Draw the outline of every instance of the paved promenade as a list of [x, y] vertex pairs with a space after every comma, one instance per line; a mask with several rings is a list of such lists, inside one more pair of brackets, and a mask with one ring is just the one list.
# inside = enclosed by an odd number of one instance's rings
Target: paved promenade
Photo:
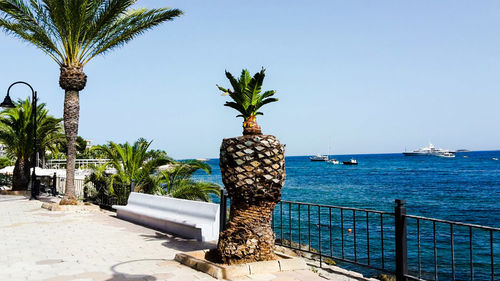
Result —
[[[205, 274], [182, 265], [173, 260], [176, 253], [184, 251], [190, 251], [214, 247], [213, 244], [181, 239], [115, 218], [112, 212], [69, 211], [61, 212], [51, 212], [41, 208], [42, 201], [28, 201], [24, 197], [0, 196], [0, 280], [34, 280], [55, 281], [78, 280], [177, 280], [181, 281], [198, 280], [217, 280]], [[252, 275], [237, 280], [272, 280], [276, 281], [295, 280], [362, 280], [357, 276], [346, 276], [325, 273], [321, 275], [310, 270]]]

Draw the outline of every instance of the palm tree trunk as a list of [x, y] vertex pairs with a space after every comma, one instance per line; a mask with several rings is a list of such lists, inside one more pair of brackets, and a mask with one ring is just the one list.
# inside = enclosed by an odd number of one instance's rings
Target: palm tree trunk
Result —
[[220, 233], [219, 242], [217, 247], [218, 253], [223, 262], [229, 264], [234, 264], [266, 260], [271, 260], [275, 258], [274, 249], [275, 237], [271, 227], [271, 215], [274, 207], [281, 197], [281, 191], [285, 178], [284, 146], [280, 144], [276, 137], [269, 135], [248, 135], [242, 137], [232, 138], [223, 140], [220, 151], [220, 166], [223, 182], [231, 200], [230, 220], [225, 230]]
[[61, 203], [62, 204], [72, 205], [76, 203], [76, 199], [74, 183], [76, 153], [76, 140], [78, 132], [79, 116], [79, 92], [74, 90], [65, 90], [64, 111], [64, 126], [68, 149], [67, 154], [66, 179], [66, 186], [65, 195]]
[[27, 190], [30, 178], [30, 167], [29, 162], [24, 159], [20, 157], [18, 157], [15, 163], [13, 174], [12, 185], [12, 190]]
[[275, 202], [265, 201], [257, 205], [251, 205], [240, 202], [231, 202], [230, 218], [226, 230], [220, 233], [218, 248], [221, 257], [224, 263], [231, 264], [236, 264], [259, 261], [272, 260], [276, 258], [274, 251], [275, 245], [275, 235], [271, 227], [271, 220], [272, 212], [276, 204]]

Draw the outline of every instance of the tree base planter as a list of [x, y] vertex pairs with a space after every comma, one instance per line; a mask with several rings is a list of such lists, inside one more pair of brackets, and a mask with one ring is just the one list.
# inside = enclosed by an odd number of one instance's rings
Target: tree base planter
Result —
[[308, 267], [302, 258], [293, 257], [280, 253], [275, 253], [277, 260], [255, 262], [230, 265], [212, 262], [206, 259], [207, 250], [202, 250], [200, 251], [196, 251], [176, 254], [175, 260], [185, 265], [197, 270], [208, 274], [215, 278], [222, 279], [232, 279], [243, 276], [255, 274], [270, 273], [285, 271], [306, 269]]
[[78, 205], [78, 200], [76, 198], [72, 197], [66, 197], [65, 195], [64, 199], [63, 197], [59, 203], [61, 205], [69, 205], [67, 206], [74, 205]]

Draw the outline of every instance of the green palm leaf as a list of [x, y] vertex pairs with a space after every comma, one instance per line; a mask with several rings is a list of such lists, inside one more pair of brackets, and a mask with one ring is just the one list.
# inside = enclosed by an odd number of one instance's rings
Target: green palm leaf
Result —
[[275, 98], [268, 98], [275, 94], [275, 90], [267, 91], [261, 96], [262, 86], [265, 76], [265, 69], [263, 68], [252, 77], [246, 69], [243, 69], [241, 74], [238, 80], [230, 73], [226, 71], [226, 75], [233, 89], [227, 89], [217, 85], [218, 89], [227, 94], [228, 94], [233, 101], [224, 103], [224, 105], [233, 108], [242, 114], [236, 117], [243, 117], [245, 121], [257, 115], [262, 115], [262, 113], [257, 111], [264, 105], [279, 100]]

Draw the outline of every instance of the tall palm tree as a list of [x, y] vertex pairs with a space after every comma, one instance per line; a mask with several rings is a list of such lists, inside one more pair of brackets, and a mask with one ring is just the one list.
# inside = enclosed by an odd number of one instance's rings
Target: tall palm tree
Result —
[[64, 126], [68, 145], [66, 187], [65, 197], [60, 204], [76, 204], [74, 185], [74, 173], [76, 153], [75, 141], [78, 133], [79, 113], [79, 92], [85, 88], [87, 77], [83, 70], [84, 66], [95, 57], [125, 44], [142, 33], [164, 22], [172, 20], [182, 14], [181, 10], [164, 8], [152, 9], [132, 9], [137, 0], [0, 0], [0, 28], [24, 41], [34, 45], [43, 51], [59, 65], [60, 69], [59, 86], [65, 90], [64, 109]]
[[[6, 150], [9, 155], [16, 159], [13, 176], [13, 190], [26, 190], [28, 186], [30, 171], [30, 167], [32, 166], [31, 157], [33, 153], [33, 131], [32, 104], [31, 100], [27, 99], [26, 100], [17, 102], [15, 108], [6, 110], [0, 113], [0, 142], [7, 146]], [[37, 151], [44, 155], [46, 150], [53, 152], [57, 152], [57, 145], [64, 140], [64, 135], [62, 131], [62, 120], [49, 115], [44, 103], [40, 103], [37, 107]]]
[[226, 71], [225, 73], [233, 88], [233, 90], [224, 88], [218, 85], [217, 86], [223, 93], [223, 95], [228, 95], [234, 100], [231, 102], [226, 102], [224, 105], [235, 109], [242, 114], [236, 116], [244, 118], [243, 127], [244, 128], [243, 135], [257, 135], [262, 134], [260, 127], [256, 121], [256, 116], [264, 114], [258, 110], [265, 104], [277, 101], [279, 100], [276, 98], [271, 98], [275, 93], [274, 89], [265, 92], [261, 95], [261, 89], [265, 76], [265, 70], [263, 67], [260, 72], [251, 77], [247, 69], [243, 69], [240, 77], [237, 81], [231, 73]]

